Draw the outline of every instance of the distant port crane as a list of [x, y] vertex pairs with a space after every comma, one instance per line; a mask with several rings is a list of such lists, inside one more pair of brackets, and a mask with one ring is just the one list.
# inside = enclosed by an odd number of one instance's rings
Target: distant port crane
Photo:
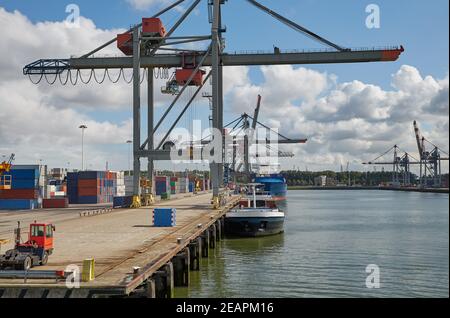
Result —
[[[403, 151], [396, 145], [395, 145], [373, 160], [368, 162], [363, 162], [363, 165], [393, 165], [392, 176], [392, 186], [409, 186], [412, 184], [411, 179], [411, 165], [419, 164], [419, 161], [417, 160], [408, 153]], [[393, 156], [393, 161], [378, 161], [382, 158], [386, 156], [391, 153]]]
[[[414, 121], [413, 124], [415, 136], [419, 153], [419, 160], [407, 152], [403, 151], [396, 145], [391, 148], [373, 160], [362, 164], [367, 165], [393, 165], [393, 170], [392, 181], [393, 185], [399, 185], [408, 186], [412, 184], [411, 179], [411, 165], [419, 165], [419, 186], [423, 188], [431, 187], [438, 188], [442, 186], [442, 178], [441, 161], [449, 161], [449, 157], [442, 157], [442, 152], [448, 156], [448, 153], [432, 143], [422, 136], [417, 121]], [[393, 154], [393, 161], [378, 161], [390, 153]], [[430, 145], [432, 150], [427, 150]]]
[[[442, 180], [441, 161], [449, 161], [449, 157], [442, 157], [441, 155], [442, 153], [449, 156], [448, 152], [446, 152], [428, 140], [421, 134], [417, 121], [414, 121], [413, 125], [418, 149], [420, 161], [419, 163], [420, 167], [420, 183], [421, 187], [442, 187]], [[431, 146], [431, 150], [427, 150], [429, 146]]]
[[[401, 46], [378, 49], [355, 49], [345, 48], [329, 41], [253, 0], [247, 2], [292, 28], [330, 48], [329, 50], [284, 52], [278, 48], [271, 52], [226, 53], [223, 35], [226, 31], [223, 25], [222, 8], [227, 0], [207, 0], [209, 21], [212, 26], [208, 35], [173, 36], [173, 34], [198, 5], [202, 0], [194, 0], [170, 29], [166, 30], [160, 19], [162, 15], [186, 1], [179, 0], [149, 18], [144, 18], [142, 22], [83, 56], [66, 59], [41, 59], [27, 65], [23, 69], [24, 75], [35, 78], [37, 83], [44, 78], [50, 84], [54, 84], [58, 80], [64, 85], [69, 82], [74, 85], [80, 81], [86, 84], [91, 80], [101, 83], [107, 78], [116, 83], [122, 75], [125, 81], [133, 84], [133, 153], [134, 157], [133, 172], [133, 191], [137, 202], [141, 191], [139, 181], [141, 167], [140, 158], [148, 158], [148, 180], [153, 178], [153, 164], [155, 160], [170, 160], [170, 149], [164, 149], [165, 139], [155, 148], [154, 135], [180, 98], [190, 85], [198, 88], [177, 118], [175, 124], [189, 107], [206, 82], [211, 76], [212, 94], [212, 120], [213, 128], [223, 132], [223, 66], [324, 64], [329, 63], [355, 63], [396, 61], [405, 49]], [[154, 123], [154, 75], [156, 70], [170, 81], [163, 91], [173, 94], [174, 98], [156, 125]], [[210, 162], [214, 208], [219, 206], [219, 188], [223, 183], [224, 163]], [[141, 106], [140, 85], [145, 79], [145, 70], [147, 74], [148, 107], [147, 128], [147, 138], [143, 144], [141, 138]], [[93, 57], [93, 54], [116, 42], [118, 48], [126, 55], [122, 57]], [[179, 49], [178, 45], [209, 40], [209, 47], [205, 50]], [[125, 78], [123, 69], [133, 69], [133, 75], [128, 82]], [[118, 78], [112, 79], [108, 70], [119, 70]], [[83, 79], [81, 70], [90, 70], [90, 77]], [[167, 69], [176, 68], [175, 77], [170, 77]], [[95, 70], [104, 70], [103, 76], [97, 77]], [[212, 67], [207, 75], [201, 67]], [[174, 126], [166, 133], [166, 137], [170, 133]], [[223, 153], [224, 149], [216, 149]]]

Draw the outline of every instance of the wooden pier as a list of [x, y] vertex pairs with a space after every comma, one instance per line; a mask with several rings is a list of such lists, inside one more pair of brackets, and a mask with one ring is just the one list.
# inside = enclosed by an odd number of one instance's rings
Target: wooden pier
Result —
[[[35, 267], [32, 271], [66, 271], [69, 266], [77, 265], [82, 272], [83, 260], [95, 259], [95, 279], [89, 282], [80, 282], [79, 288], [68, 288], [65, 279], [14, 279], [0, 278], [0, 298], [67, 298], [118, 297], [163, 297], [171, 298], [174, 286], [186, 286], [189, 282], [189, 270], [198, 270], [200, 265], [199, 258], [208, 256], [208, 248], [215, 248], [215, 242], [223, 237], [223, 216], [238, 202], [239, 196], [229, 196], [225, 206], [218, 210], [211, 209], [211, 194], [200, 194], [157, 203], [152, 207], [145, 207], [138, 209], [123, 209], [88, 217], [79, 216], [79, 212], [67, 210], [64, 217], [64, 210], [48, 212], [44, 211], [32, 212], [38, 221], [51, 221], [56, 225], [54, 254], [50, 256], [47, 266]], [[177, 227], [165, 228], [153, 227], [152, 220], [153, 207], [169, 207], [177, 209]], [[5, 221], [14, 219], [15, 212], [5, 214], [7, 218], [0, 215]], [[5, 233], [8, 229], [13, 236], [12, 221], [9, 229], [0, 226], [0, 232]], [[13, 246], [9, 243], [2, 247], [3, 251]]]

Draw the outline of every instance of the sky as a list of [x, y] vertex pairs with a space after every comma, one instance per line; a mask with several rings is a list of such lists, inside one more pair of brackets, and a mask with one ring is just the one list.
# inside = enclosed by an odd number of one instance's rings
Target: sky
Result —
[[[417, 156], [411, 121], [417, 120], [427, 138], [448, 152], [448, 135], [449, 5], [447, 0], [424, 1], [420, 0], [376, 1], [348, 0], [342, 1], [320, 0], [260, 0], [267, 6], [339, 45], [352, 48], [403, 45], [406, 51], [397, 62], [344, 65], [281, 66], [225, 68], [225, 121], [231, 121], [244, 111], [252, 113], [258, 93], [263, 96], [261, 120], [293, 138], [309, 138], [308, 144], [289, 147], [296, 155], [294, 159], [282, 159], [282, 167], [313, 170], [338, 169], [349, 161], [353, 169], [365, 169], [360, 163], [374, 158], [395, 144]], [[81, 134], [77, 126], [83, 123], [88, 125], [85, 141], [86, 165], [92, 169], [104, 168], [107, 160], [110, 169], [128, 169], [129, 148], [125, 141], [131, 138], [131, 86], [121, 81], [117, 84], [61, 85], [33, 84], [21, 74], [23, 66], [39, 58], [64, 58], [85, 53], [106, 41], [172, 2], [168, 0], [120, 0], [76, 1], [44, 0], [40, 1], [0, 0], [0, 92], [0, 156], [15, 152], [17, 163], [36, 163], [40, 160], [52, 167], [81, 168]], [[283, 50], [325, 48], [322, 44], [312, 41], [256, 9], [243, 0], [229, 0], [223, 8], [227, 52], [260, 50], [271, 51], [275, 45]], [[175, 35], [204, 35], [210, 32], [206, 1], [203, 0]], [[191, 119], [201, 119], [206, 127], [209, 109], [206, 99], [199, 97], [179, 124], [189, 127]], [[370, 30], [366, 25], [366, 6], [376, 4], [380, 9], [380, 28]], [[64, 22], [69, 14], [65, 8], [74, 3], [80, 10], [80, 28], [69, 28]], [[161, 18], [169, 28], [193, 0], [186, 0], [184, 4]], [[156, 93], [156, 119], [170, 103], [170, 97]], [[100, 54], [121, 55], [119, 51], [112, 45]], [[161, 129], [161, 134], [174, 118], [172, 113]], [[157, 87], [165, 85], [163, 80], [157, 80]], [[191, 89], [181, 102], [188, 100]]]

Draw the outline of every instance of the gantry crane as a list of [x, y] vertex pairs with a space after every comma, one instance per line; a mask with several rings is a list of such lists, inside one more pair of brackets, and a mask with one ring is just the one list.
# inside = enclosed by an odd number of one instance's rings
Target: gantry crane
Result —
[[[275, 156], [279, 158], [294, 157], [293, 153], [289, 151], [282, 151], [277, 148], [279, 144], [303, 144], [307, 142], [307, 139], [292, 139], [283, 135], [264, 124], [259, 121], [259, 117], [262, 97], [258, 94], [257, 103], [253, 117], [245, 113], [225, 126], [225, 128], [232, 127], [226, 134], [232, 136], [232, 150], [231, 163], [228, 163], [228, 168], [232, 173], [237, 174], [243, 168], [243, 173], [249, 180], [252, 172], [252, 166], [250, 162], [250, 148], [259, 146], [268, 153], [268, 156]], [[258, 125], [263, 128], [266, 135], [261, 138], [261, 136], [255, 136], [256, 134]], [[242, 148], [241, 161], [242, 162], [238, 163], [237, 156], [237, 150]], [[260, 149], [256, 149], [255, 156], [257, 160], [260, 156]], [[270, 134], [276, 135], [277, 139], [271, 138]]]
[[6, 174], [10, 171], [12, 164], [13, 159], [14, 161], [15, 155], [13, 154], [12, 153], [7, 161], [0, 162], [0, 190], [7, 190], [11, 189], [12, 181], [11, 175]]
[[[121, 75], [125, 78], [123, 69], [133, 69], [133, 75], [129, 82], [133, 84], [133, 113], [134, 193], [137, 198], [140, 193], [139, 179], [141, 167], [140, 158], [148, 158], [148, 179], [153, 178], [153, 160], [170, 160], [170, 149], [162, 149], [167, 137], [155, 148], [154, 135], [180, 98], [185, 90], [195, 82], [198, 89], [183, 110], [187, 110], [210, 76], [212, 87], [212, 116], [213, 128], [223, 132], [223, 67], [230, 66], [319, 64], [334, 63], [388, 62], [397, 60], [404, 50], [402, 46], [379, 49], [362, 49], [358, 50], [343, 48], [323, 38], [253, 0], [248, 2], [293, 28], [329, 47], [328, 51], [310, 51], [284, 52], [278, 49], [271, 53], [226, 53], [223, 36], [226, 30], [223, 26], [222, 9], [226, 0], [207, 0], [211, 29], [208, 35], [181, 36], [172, 35], [199, 4], [202, 0], [196, 0], [185, 11], [170, 29], [166, 31], [161, 22], [160, 17], [186, 0], [179, 0], [125, 32], [83, 56], [64, 59], [42, 59], [25, 66], [23, 71], [24, 75], [38, 77], [38, 82], [44, 78], [53, 85], [58, 79], [63, 84], [71, 83], [76, 84], [79, 78], [83, 83], [82, 70], [90, 70], [90, 78], [100, 83], [104, 81], [106, 76], [111, 79], [108, 70], [119, 70], [118, 81]], [[155, 126], [154, 121], [154, 82], [153, 75], [155, 69], [183, 68], [183, 64], [192, 66], [181, 75], [182, 80], [176, 82], [182, 89], [175, 90], [174, 99]], [[140, 111], [141, 107], [140, 84], [146, 79], [141, 74], [141, 68], [147, 71], [148, 106], [147, 129], [147, 138], [143, 144], [141, 140], [141, 120]], [[210, 165], [213, 188], [213, 200], [217, 206], [219, 191], [223, 178], [223, 163], [212, 161]], [[93, 54], [116, 42], [126, 57], [93, 57]], [[206, 50], [189, 50], [174, 48], [174, 45], [207, 40], [210, 44]], [[199, 75], [204, 67], [210, 67], [211, 71], [199, 81]], [[104, 70], [104, 77], [99, 82], [95, 70]], [[54, 76], [53, 80], [48, 81], [48, 76]], [[177, 123], [184, 112], [174, 121]], [[75, 81], [71, 74], [75, 73]], [[215, 149], [220, 152], [224, 149]], [[170, 134], [171, 128], [166, 135]]]
[[[399, 145], [395, 145], [373, 160], [368, 162], [364, 162], [363, 165], [393, 165], [392, 176], [392, 182], [393, 186], [412, 186], [411, 177], [411, 165], [416, 165], [421, 163], [413, 157], [408, 153], [401, 150], [398, 146]], [[377, 161], [392, 152], [393, 156], [393, 161]]]
[[[448, 156], [449, 154], [438, 147], [422, 136], [417, 121], [414, 121], [413, 124], [417, 145], [419, 153], [420, 163], [420, 183], [421, 187], [442, 187], [442, 180], [441, 161], [449, 161], [449, 157], [442, 157], [440, 153], [444, 153]], [[432, 147], [432, 150], [427, 150], [427, 145]]]

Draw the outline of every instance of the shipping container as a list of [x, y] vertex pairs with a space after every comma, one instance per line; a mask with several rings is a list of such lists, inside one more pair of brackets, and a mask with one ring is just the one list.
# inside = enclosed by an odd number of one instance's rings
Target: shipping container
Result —
[[0, 199], [0, 209], [7, 210], [27, 210], [34, 209], [38, 207], [38, 201], [36, 200], [20, 199]]
[[32, 200], [30, 199], [36, 200], [39, 198], [39, 194], [38, 190], [34, 189], [12, 189], [10, 190], [0, 190], [0, 199], [25, 199]]
[[61, 208], [68, 208], [68, 204], [69, 204], [68, 198], [57, 198], [59, 199], [54, 198], [52, 199], [43, 199], [42, 206], [44, 209]]
[[174, 208], [155, 208], [153, 212], [153, 223], [155, 227], [171, 227], [176, 226], [176, 209]]
[[113, 202], [113, 207], [116, 208], [128, 208], [132, 205], [133, 199], [133, 197], [131, 196], [123, 196], [119, 197], [114, 197]]

